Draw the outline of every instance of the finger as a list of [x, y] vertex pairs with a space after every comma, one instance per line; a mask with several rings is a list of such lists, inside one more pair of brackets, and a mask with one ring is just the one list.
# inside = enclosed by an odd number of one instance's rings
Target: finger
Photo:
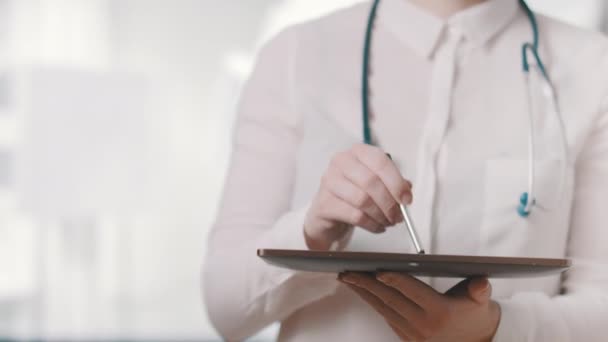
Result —
[[397, 203], [379, 176], [373, 172], [353, 155], [351, 154], [345, 154], [338, 162], [345, 177], [369, 195], [374, 202], [382, 211], [387, 220], [392, 223], [395, 223], [395, 213], [390, 211]]
[[487, 278], [483, 277], [477, 277], [473, 278], [468, 278], [460, 282], [448, 290], [445, 294], [453, 298], [471, 300], [481, 304], [485, 303], [490, 300], [492, 291], [490, 283]]
[[361, 288], [373, 294], [380, 299], [383, 303], [391, 308], [402, 316], [405, 317], [413, 323], [422, 323], [424, 312], [421, 308], [406, 297], [394, 289], [385, 285], [370, 275], [359, 273], [353, 273], [349, 272], [342, 276], [342, 280], [346, 282]]
[[483, 277], [478, 277], [471, 280], [468, 285], [468, 292], [470, 297], [475, 301], [480, 304], [487, 303], [491, 298], [492, 292], [492, 288], [491, 284], [487, 278]]
[[399, 338], [402, 341], [411, 341], [412, 339], [407, 335], [401, 331], [398, 327], [391, 323], [387, 321], [387, 322], [393, 331]]
[[378, 274], [376, 278], [385, 285], [394, 289], [428, 312], [442, 307], [444, 301], [442, 295], [436, 291], [431, 287], [423, 282], [409, 275], [400, 273], [388, 272], [383, 272]]
[[468, 278], [461, 281], [452, 287], [447, 291], [446, 290], [445, 294], [453, 298], [459, 298], [468, 297], [468, 289], [469, 283], [471, 280], [471, 278]]
[[352, 150], [358, 160], [359, 160], [371, 170], [379, 176], [390, 192], [394, 200], [402, 204], [410, 204], [412, 200], [412, 195], [411, 190], [412, 186], [410, 182], [403, 177], [393, 161], [380, 149], [376, 147], [363, 144], [355, 145]]
[[350, 225], [359, 227], [374, 233], [381, 233], [385, 231], [385, 229], [383, 225], [377, 222], [362, 211], [350, 205], [341, 199], [337, 197], [332, 193], [328, 191], [322, 191], [321, 196], [322, 198], [319, 210], [320, 216], [330, 220], [346, 223]]
[[367, 303], [387, 321], [387, 322], [396, 332], [400, 337], [404, 336], [406, 340], [422, 340], [422, 337], [407, 320], [382, 302], [379, 298], [363, 289], [351, 284], [346, 284], [349, 288]]
[[382, 211], [368, 194], [346, 178], [344, 176], [340, 170], [332, 169], [329, 173], [328, 177], [325, 183], [326, 188], [339, 198], [343, 200], [352, 206], [363, 211], [377, 222], [385, 226], [390, 226], [391, 224]]

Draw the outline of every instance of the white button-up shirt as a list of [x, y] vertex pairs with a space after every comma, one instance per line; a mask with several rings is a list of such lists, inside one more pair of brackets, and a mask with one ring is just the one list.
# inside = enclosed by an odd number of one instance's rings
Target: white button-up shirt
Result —
[[[447, 254], [572, 258], [574, 265], [566, 275], [534, 279], [492, 280], [494, 296], [503, 310], [495, 341], [603, 341], [608, 321], [608, 156], [608, 41], [598, 33], [588, 32], [539, 15], [540, 51], [554, 84], [566, 132], [567, 161], [554, 152], [561, 140], [553, 140], [556, 119], [547, 110], [534, 111], [538, 144], [534, 178], [538, 205], [527, 219], [517, 215], [520, 194], [528, 190], [528, 96], [521, 58], [522, 43], [532, 41], [530, 22], [516, 0], [490, 0], [441, 21], [404, 0], [382, 0], [373, 36], [371, 83], [372, 130], [376, 144], [391, 153], [405, 177], [414, 183], [412, 214], [427, 252]], [[333, 155], [363, 140], [360, 100], [363, 39], [370, 3], [365, 3], [284, 31], [263, 49], [254, 72], [244, 90], [235, 129], [234, 152], [221, 207], [210, 241], [210, 251], [204, 274], [204, 290], [211, 320], [226, 339], [243, 339], [272, 322], [281, 321], [280, 341], [390, 341], [398, 338], [374, 310], [335, 280], [335, 275], [296, 272], [267, 265], [256, 256], [256, 248], [306, 249], [302, 228], [306, 211], [318, 188], [321, 177]], [[358, 229], [344, 248], [351, 251], [414, 252], [405, 228], [396, 226], [379, 237]], [[446, 290], [458, 280], [424, 279], [441, 292]]]

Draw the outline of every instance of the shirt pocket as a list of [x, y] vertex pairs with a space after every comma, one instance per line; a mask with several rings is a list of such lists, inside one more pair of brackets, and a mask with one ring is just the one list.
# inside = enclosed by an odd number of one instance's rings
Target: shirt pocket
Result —
[[537, 202], [528, 217], [522, 217], [517, 212], [520, 196], [528, 190], [528, 159], [489, 159], [485, 166], [484, 188], [483, 192], [484, 200], [481, 228], [481, 252], [486, 255], [539, 257], [564, 257], [568, 236], [574, 171], [572, 167], [558, 160], [542, 160], [535, 163], [534, 189]]

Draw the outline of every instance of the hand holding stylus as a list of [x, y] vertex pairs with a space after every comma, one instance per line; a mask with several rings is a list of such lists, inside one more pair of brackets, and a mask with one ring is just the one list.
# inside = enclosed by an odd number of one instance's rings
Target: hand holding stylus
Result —
[[408, 180], [404, 179], [395, 165], [387, 155], [379, 148], [364, 144], [357, 144], [347, 151], [336, 154], [332, 159], [322, 179], [319, 189], [307, 214], [304, 226], [304, 232], [309, 249], [316, 250], [328, 250], [334, 241], [338, 241], [345, 237], [353, 227], [360, 227], [373, 233], [383, 233], [388, 228], [404, 220], [400, 206], [410, 204], [412, 200], [412, 185]]

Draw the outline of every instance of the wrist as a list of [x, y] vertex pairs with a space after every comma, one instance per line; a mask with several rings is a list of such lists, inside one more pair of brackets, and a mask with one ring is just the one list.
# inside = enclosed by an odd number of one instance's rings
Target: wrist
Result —
[[325, 251], [331, 250], [334, 244], [338, 243], [338, 248], [340, 248], [346, 244], [346, 240], [348, 240], [352, 234], [353, 227], [346, 224], [340, 224], [339, 226], [335, 226], [331, 228], [320, 230], [317, 232], [311, 232], [305, 224], [303, 231], [305, 241], [307, 246], [310, 250]]

